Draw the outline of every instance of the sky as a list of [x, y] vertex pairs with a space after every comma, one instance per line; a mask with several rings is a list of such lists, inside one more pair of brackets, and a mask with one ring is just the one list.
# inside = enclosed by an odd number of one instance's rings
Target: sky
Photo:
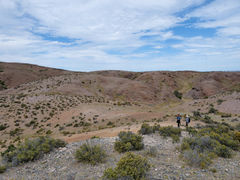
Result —
[[35, 64], [43, 66], [79, 71], [114, 70], [141, 71], [175, 70], [213, 71], [240, 71], [240, 0], [0, 0], [0, 62], [14, 62]]

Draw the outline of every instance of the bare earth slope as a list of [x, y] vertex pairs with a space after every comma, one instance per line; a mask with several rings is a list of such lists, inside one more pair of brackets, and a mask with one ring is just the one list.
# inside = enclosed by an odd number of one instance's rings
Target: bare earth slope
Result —
[[[27, 64], [15, 63], [6, 63], [0, 62], [0, 80], [5, 82], [5, 84], [7, 88], [16, 87], [19, 85], [37, 80], [38, 80], [42, 79], [67, 73], [67, 71], [62, 70], [38, 66], [36, 65]], [[1, 91], [1, 87], [0, 85], [0, 89]]]

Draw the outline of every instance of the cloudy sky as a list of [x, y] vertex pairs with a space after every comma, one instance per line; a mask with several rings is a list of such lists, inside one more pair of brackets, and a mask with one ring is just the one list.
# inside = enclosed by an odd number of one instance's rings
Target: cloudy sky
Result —
[[20, 62], [79, 71], [110, 70], [149, 71], [156, 70], [166, 70], [229, 71], [240, 71], [240, 0], [0, 0], [0, 61], [7, 62]]

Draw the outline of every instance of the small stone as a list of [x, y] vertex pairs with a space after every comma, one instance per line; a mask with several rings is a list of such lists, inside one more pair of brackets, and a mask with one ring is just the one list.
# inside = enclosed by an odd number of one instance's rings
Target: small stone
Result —
[[49, 171], [51, 173], [53, 173], [55, 170], [55, 168], [50, 168]]

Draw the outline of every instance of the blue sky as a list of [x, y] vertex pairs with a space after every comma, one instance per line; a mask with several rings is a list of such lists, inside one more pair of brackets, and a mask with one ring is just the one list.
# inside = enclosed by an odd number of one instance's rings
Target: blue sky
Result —
[[240, 71], [240, 0], [234, 0], [140, 0], [46, 0], [0, 0], [0, 61], [7, 62], [16, 62], [27, 63], [78, 71], [113, 70], [145, 71], [166, 70], [224, 71]]

